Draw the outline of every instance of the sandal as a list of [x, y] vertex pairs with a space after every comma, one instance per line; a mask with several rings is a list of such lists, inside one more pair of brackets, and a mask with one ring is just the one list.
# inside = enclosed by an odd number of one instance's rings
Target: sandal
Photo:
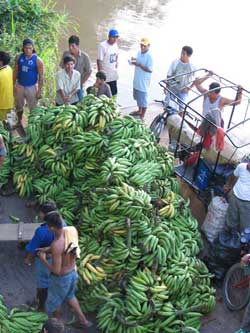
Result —
[[139, 116], [140, 117], [141, 116], [141, 112], [139, 111], [134, 111], [130, 113], [129, 114], [129, 115], [134, 116]]

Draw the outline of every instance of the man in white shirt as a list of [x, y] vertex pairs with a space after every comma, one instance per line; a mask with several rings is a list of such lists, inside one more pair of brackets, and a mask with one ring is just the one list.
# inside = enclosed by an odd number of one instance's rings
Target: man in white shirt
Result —
[[78, 103], [79, 102], [79, 98], [78, 97], [77, 92], [80, 88], [81, 75], [78, 71], [74, 70], [75, 63], [75, 59], [71, 56], [66, 56], [63, 61], [64, 67], [65, 68], [57, 72], [56, 77], [56, 105], [61, 105], [65, 104], [70, 105], [68, 104], [74, 105]]
[[100, 43], [98, 47], [97, 62], [97, 67], [98, 71], [104, 71], [107, 79], [106, 82], [110, 86], [112, 94], [113, 95], [117, 95], [117, 90], [118, 68], [118, 50], [117, 41], [119, 37], [119, 32], [115, 29], [111, 29], [109, 32], [108, 36], [108, 40], [106, 40]]
[[[177, 102], [181, 108], [181, 101], [186, 102], [187, 100], [188, 93], [192, 86], [192, 82], [194, 78], [194, 74], [195, 68], [190, 62], [190, 58], [193, 53], [193, 49], [189, 46], [184, 46], [182, 49], [180, 58], [173, 61], [168, 71], [167, 75], [167, 79], [166, 81], [170, 90], [181, 100]], [[165, 107], [169, 106], [170, 101], [174, 97], [168, 92], [167, 92], [164, 103]]]
[[[250, 212], [250, 162], [246, 163], [240, 163], [237, 167], [234, 172], [234, 176], [231, 183], [236, 183], [233, 187], [232, 196], [229, 205], [226, 218], [226, 223], [228, 227], [233, 228], [239, 229], [241, 231], [250, 226], [250, 218], [249, 220]], [[228, 190], [230, 186], [227, 186]]]

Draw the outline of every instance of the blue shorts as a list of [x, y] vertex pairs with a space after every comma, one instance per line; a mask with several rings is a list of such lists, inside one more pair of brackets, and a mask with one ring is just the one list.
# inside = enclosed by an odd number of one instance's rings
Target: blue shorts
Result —
[[58, 276], [53, 274], [54, 273], [51, 274], [49, 279], [48, 294], [46, 302], [46, 308], [49, 314], [54, 312], [59, 308], [60, 308], [63, 302], [66, 301], [73, 299], [75, 296], [77, 278], [78, 278], [77, 272], [74, 270], [62, 276]]
[[[39, 258], [35, 258], [35, 272], [36, 278], [37, 288], [44, 288], [42, 289], [48, 288], [49, 278], [51, 273], [47, 267], [45, 265]], [[50, 258], [46, 260], [50, 263], [52, 262], [52, 259]]]
[[137, 106], [143, 108], [147, 108], [148, 104], [147, 98], [148, 96], [147, 92], [143, 92], [136, 89], [133, 89], [133, 97], [137, 102]]

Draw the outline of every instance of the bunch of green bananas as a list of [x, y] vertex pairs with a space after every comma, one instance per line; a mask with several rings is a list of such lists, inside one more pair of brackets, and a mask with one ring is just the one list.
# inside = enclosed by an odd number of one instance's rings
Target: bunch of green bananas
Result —
[[88, 117], [88, 121], [89, 125], [94, 127], [98, 130], [102, 130], [106, 125], [108, 123], [118, 116], [118, 114], [116, 104], [114, 99], [110, 99], [103, 95], [98, 98], [92, 98], [91, 104], [88, 108], [87, 106]]
[[14, 308], [8, 313], [8, 308], [4, 305], [2, 296], [0, 296], [0, 332], [3, 333], [40, 333], [42, 326], [47, 319], [47, 315], [43, 313], [33, 312], [26, 312], [18, 308]]
[[140, 121], [131, 116], [126, 116], [122, 118], [118, 118], [111, 122], [107, 127], [105, 133], [111, 137], [109, 138], [113, 141], [119, 141], [117, 140], [132, 138], [137, 139], [142, 138], [146, 138], [151, 142], [155, 142], [155, 137], [153, 136], [151, 131]]
[[34, 194], [40, 204], [49, 199], [56, 201], [60, 211], [67, 223], [77, 225], [80, 234], [79, 245], [81, 249], [81, 257], [78, 267], [79, 274], [78, 295], [81, 305], [85, 311], [95, 310], [100, 306], [98, 314], [98, 325], [102, 332], [138, 333], [143, 332], [167, 332], [171, 333], [190, 332], [199, 332], [201, 314], [211, 311], [215, 304], [214, 291], [210, 284], [211, 276], [202, 262], [196, 258], [202, 246], [202, 242], [197, 222], [190, 214], [189, 204], [179, 195], [180, 185], [173, 176], [174, 166], [174, 157], [163, 147], [159, 146], [149, 129], [140, 121], [128, 116], [121, 118], [113, 100], [87, 95], [79, 106], [67, 106], [47, 108], [37, 108], [30, 116], [26, 139], [14, 141], [11, 170], [14, 175], [14, 182], [21, 196]]

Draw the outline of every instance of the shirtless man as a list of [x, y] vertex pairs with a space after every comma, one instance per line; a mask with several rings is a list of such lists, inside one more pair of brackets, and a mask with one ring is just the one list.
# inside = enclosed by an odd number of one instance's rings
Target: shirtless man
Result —
[[[64, 301], [67, 301], [75, 313], [78, 319], [74, 324], [75, 327], [82, 328], [90, 327], [91, 323], [86, 318], [82, 312], [78, 301], [75, 295], [76, 284], [78, 276], [76, 270], [76, 258], [75, 254], [69, 253], [65, 254], [65, 241], [63, 225], [63, 221], [60, 215], [56, 212], [46, 216], [45, 220], [50, 231], [55, 234], [55, 238], [50, 247], [38, 249], [38, 256], [42, 262], [46, 265], [51, 272], [48, 289], [48, 295], [46, 305], [47, 311], [53, 314], [53, 317], [60, 318], [60, 314], [61, 306]], [[46, 258], [46, 252], [50, 252], [52, 256], [52, 264], [49, 263]]]

